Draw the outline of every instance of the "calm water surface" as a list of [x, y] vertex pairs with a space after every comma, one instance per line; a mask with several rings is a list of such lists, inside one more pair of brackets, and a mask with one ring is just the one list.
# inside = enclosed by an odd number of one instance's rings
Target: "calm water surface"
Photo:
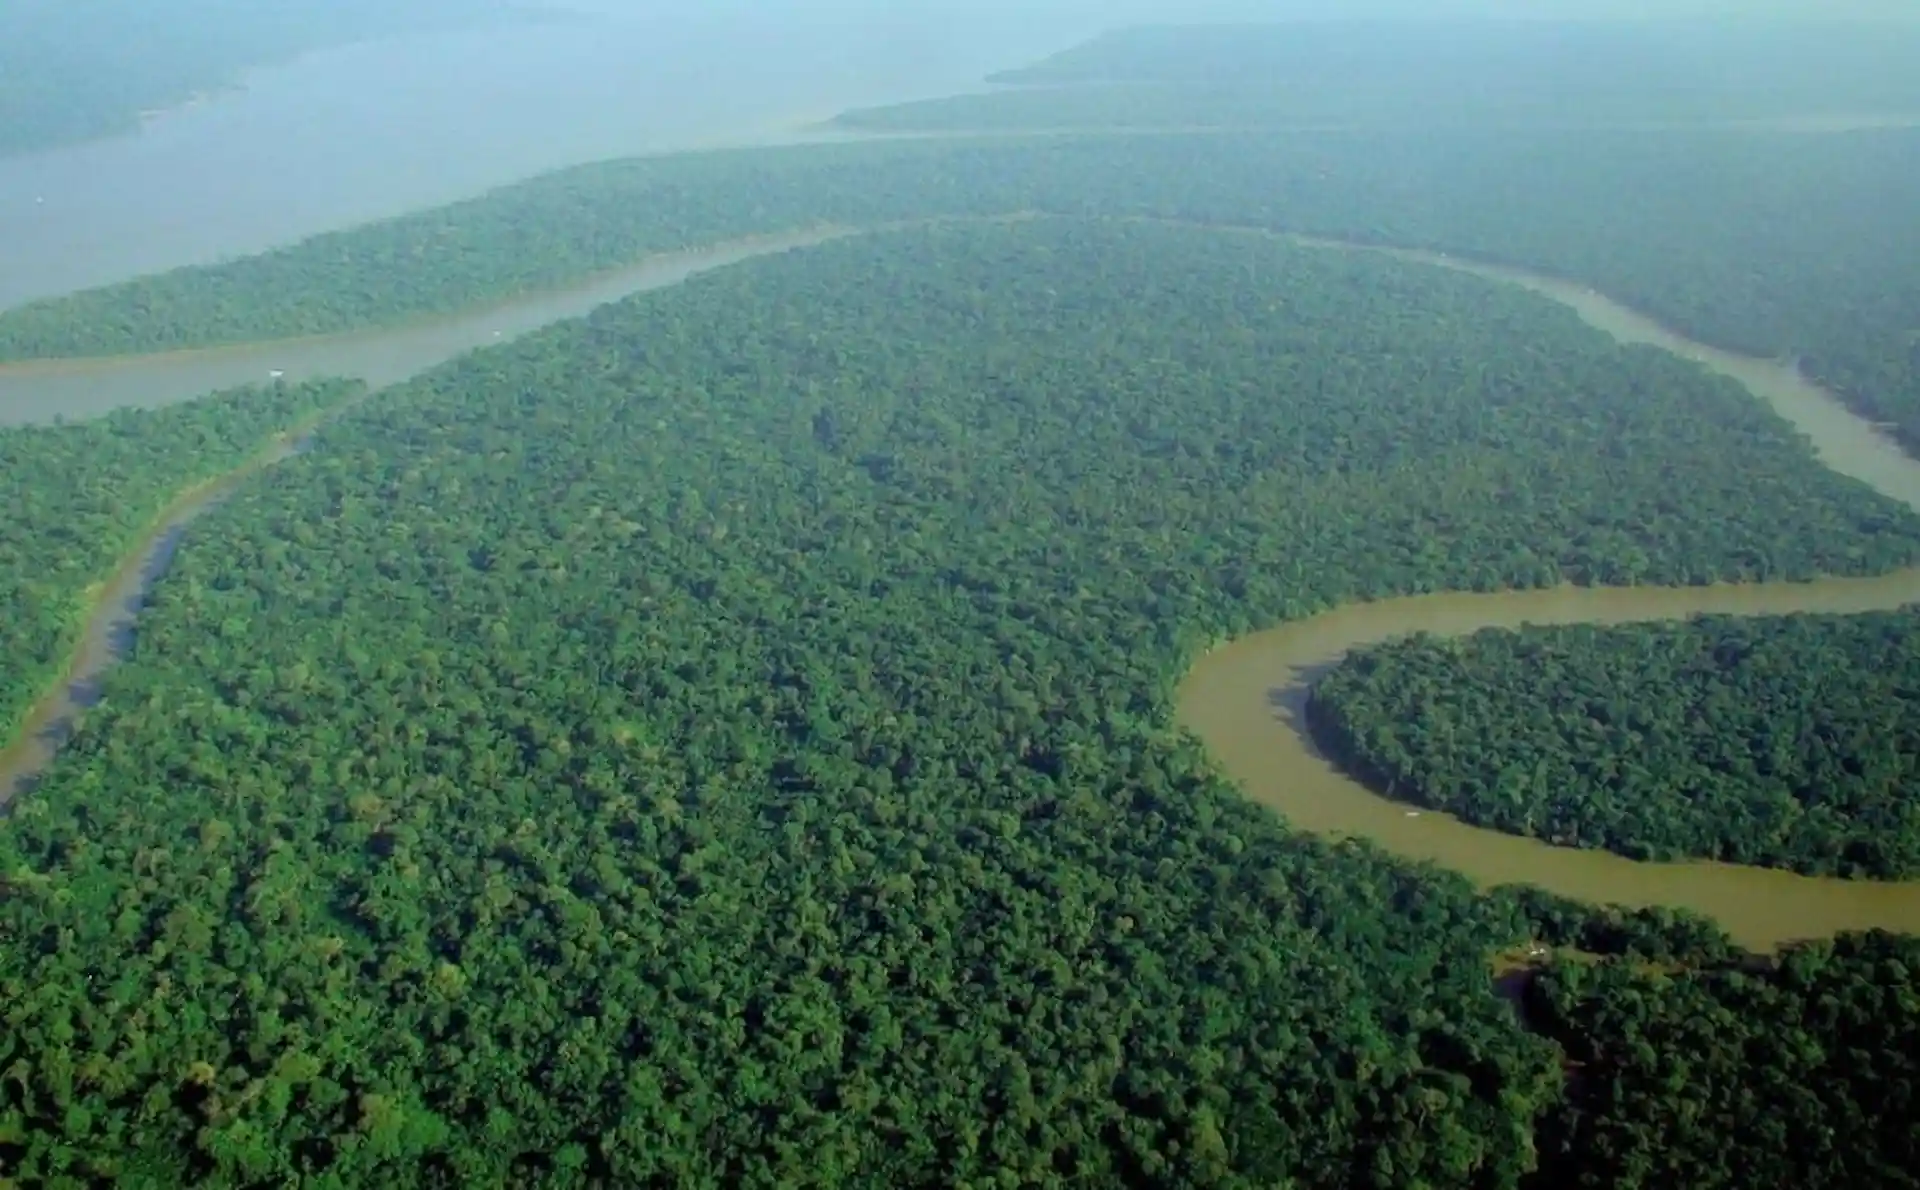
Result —
[[[654, 0], [543, 0], [589, 19], [400, 37], [325, 50], [245, 74], [239, 88], [158, 117], [136, 134], [0, 161], [0, 307], [175, 267], [255, 252], [313, 234], [455, 200], [547, 170], [594, 160], [711, 145], [818, 139], [812, 125], [844, 109], [977, 91], [987, 73], [1038, 59], [1110, 27], [1167, 21], [1270, 20], [1285, 13], [1270, 0], [955, 0], [811, 0], [803, 6], [713, 0], [697, 5]], [[1745, 127], [1819, 132], [1914, 125], [1920, 112], [1861, 112], [1743, 122]]]
[[277, 461], [298, 449], [293, 441], [281, 441], [238, 471], [192, 488], [175, 499], [161, 515], [158, 530], [136, 550], [100, 588], [87, 628], [59, 684], [29, 711], [14, 739], [0, 750], [0, 807], [31, 790], [75, 729], [82, 714], [100, 698], [104, 675], [131, 649], [138, 615], [154, 582], [165, 572], [191, 521], [228, 494], [254, 470]]
[[816, 2], [803, 18], [789, 6], [618, 4], [600, 0], [607, 10], [589, 20], [401, 37], [326, 50], [247, 74], [240, 89], [161, 116], [135, 134], [0, 161], [0, 306], [183, 265], [250, 253], [323, 231], [456, 200], [543, 171], [594, 160], [707, 145], [813, 138], [804, 127], [851, 107], [975, 90], [992, 70], [1043, 56], [1096, 31], [1107, 19], [1088, 5], [1068, 5], [1052, 16], [1023, 16], [1011, 5], [985, 0], [972, 15], [949, 3]]

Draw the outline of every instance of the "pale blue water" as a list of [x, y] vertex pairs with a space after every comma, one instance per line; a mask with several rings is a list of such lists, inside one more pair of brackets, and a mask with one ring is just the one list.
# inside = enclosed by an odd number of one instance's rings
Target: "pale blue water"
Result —
[[[1146, 22], [1265, 18], [1329, 11], [1329, 0], [657, 0], [545, 0], [598, 15], [595, 21], [404, 37], [324, 51], [246, 76], [243, 89], [159, 118], [138, 134], [22, 157], [0, 158], [0, 306], [185, 264], [250, 253], [311, 234], [454, 200], [542, 171], [611, 156], [789, 137], [791, 129], [847, 108], [976, 90], [987, 73], [1033, 61], [1108, 28]], [[1438, 0], [1342, 0], [1338, 12], [1430, 13]], [[1545, 14], [1534, 0], [1456, 0], [1436, 6], [1461, 11]]]
[[952, 5], [858, 3], [814, 10], [814, 17], [778, 16], [779, 5], [702, 7], [698, 16], [646, 14], [661, 5], [627, 3], [627, 15], [588, 23], [512, 27], [392, 39], [324, 51], [247, 76], [244, 90], [158, 118], [139, 134], [0, 161], [0, 306], [187, 263], [252, 252], [313, 233], [457, 199], [540, 171], [606, 157], [753, 138], [852, 106], [976, 89], [985, 74], [1060, 49], [1107, 24], [1105, 15], [1057, 13], [1046, 20], [986, 7], [963, 19]]

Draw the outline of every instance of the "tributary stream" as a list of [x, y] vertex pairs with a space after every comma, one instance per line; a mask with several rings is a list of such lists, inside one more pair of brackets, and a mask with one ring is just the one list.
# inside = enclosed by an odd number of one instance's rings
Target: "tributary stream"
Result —
[[[1243, 638], [1208, 653], [1182, 683], [1178, 715], [1249, 795], [1302, 829], [1333, 836], [1363, 836], [1396, 854], [1449, 867], [1484, 885], [1524, 881], [1585, 901], [1682, 906], [1716, 917], [1742, 944], [1756, 947], [1874, 926], [1920, 934], [1920, 882], [1887, 883], [1806, 877], [1779, 871], [1706, 862], [1650, 863], [1473, 828], [1443, 813], [1413, 809], [1377, 796], [1330, 764], [1310, 742], [1301, 714], [1309, 682], [1354, 647], [1415, 631], [1449, 634], [1526, 624], [1613, 623], [1714, 613], [1859, 612], [1920, 601], [1920, 569], [1878, 578], [1686, 588], [1570, 588], [1491, 594], [1442, 594], [1357, 603]], [[448, 319], [382, 332], [119, 361], [16, 366], [0, 370], [0, 423], [95, 413], [118, 405], [164, 403], [280, 371], [290, 377], [353, 374], [377, 385], [394, 382], [468, 349], [507, 339], [639, 290], [664, 286], [715, 267], [848, 234], [824, 228], [665, 256], [578, 287]], [[1693, 343], [1582, 286], [1433, 253], [1351, 246], [1294, 236], [1295, 242], [1335, 250], [1377, 251], [1521, 285], [1574, 308], [1586, 321], [1624, 341], [1656, 345], [1737, 379], [1805, 433], [1824, 463], [1920, 510], [1920, 463], [1786, 364], [1740, 356]], [[144, 592], [171, 556], [185, 525], [256, 464], [181, 498], [104, 589], [65, 680], [32, 712], [27, 731], [0, 756], [0, 798], [10, 797], [41, 773], [127, 642]]]

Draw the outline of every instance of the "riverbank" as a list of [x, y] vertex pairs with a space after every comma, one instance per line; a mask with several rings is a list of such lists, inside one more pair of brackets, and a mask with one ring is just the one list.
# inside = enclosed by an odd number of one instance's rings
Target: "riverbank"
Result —
[[85, 710], [99, 700], [103, 675], [131, 649], [137, 616], [151, 587], [165, 571], [189, 523], [213, 507], [254, 474], [298, 452], [318, 425], [367, 396], [363, 393], [308, 416], [269, 437], [239, 466], [186, 485], [169, 500], [110, 575], [87, 588], [80, 611], [85, 625], [56, 679], [15, 725], [0, 753], [0, 809], [9, 806], [14, 798], [29, 791], [75, 729]]
[[[1471, 827], [1446, 814], [1417, 810], [1381, 797], [1330, 762], [1308, 734], [1304, 708], [1311, 683], [1352, 649], [1416, 631], [1445, 636], [1524, 624], [1625, 623], [1710, 613], [1740, 615], [1887, 610], [1920, 600], [1920, 569], [1875, 578], [1683, 588], [1565, 588], [1485, 594], [1447, 593], [1354, 604], [1231, 642], [1204, 656], [1181, 685], [1178, 717], [1254, 800], [1275, 810], [1296, 827], [1328, 836], [1362, 836], [1396, 855], [1448, 867], [1484, 886], [1523, 882], [1587, 902], [1686, 908], [1714, 918], [1744, 947], [1767, 951], [1792, 941], [1869, 928], [1920, 933], [1920, 882], [1874, 882], [1811, 878], [1781, 871], [1705, 862], [1647, 863]], [[1292, 237], [1338, 250], [1376, 251], [1517, 284], [1560, 302], [1621, 341], [1659, 347], [1735, 379], [1806, 435], [1823, 464], [1920, 509], [1920, 462], [1786, 363], [1741, 356], [1691, 341], [1583, 286], [1458, 257]]]
[[19, 362], [0, 365], [0, 425], [44, 424], [63, 419], [96, 416], [120, 407], [154, 407], [192, 399], [209, 391], [263, 380], [276, 374], [289, 381], [348, 374], [377, 388], [396, 383], [467, 351], [503, 342], [558, 321], [583, 315], [600, 305], [752, 258], [829, 241], [854, 229], [818, 225], [778, 234], [747, 236], [688, 250], [654, 254], [623, 268], [601, 273], [575, 285], [541, 291], [447, 315], [418, 318], [392, 328], [141, 355]]
[[[1441, 134], [1192, 132], [1182, 134], [931, 137], [620, 160], [543, 176], [464, 202], [355, 228], [264, 253], [0, 311], [0, 356], [16, 361], [96, 359], [82, 369], [120, 376], [97, 357], [272, 342], [297, 345], [313, 335], [369, 336], [460, 319], [632, 269], [657, 256], [823, 224], [854, 228], [931, 217], [974, 218], [1024, 210], [1188, 218], [1461, 254], [1597, 287], [1656, 315], [1694, 340], [1757, 356], [1803, 357], [1816, 379], [1911, 442], [1920, 442], [1920, 407], [1904, 345], [1911, 314], [1900, 303], [1915, 246], [1891, 212], [1912, 207], [1920, 174], [1902, 167], [1911, 132], [1865, 131], [1843, 136], [1682, 132], [1482, 132]], [[83, 413], [141, 398], [75, 387], [65, 403]], [[1626, 213], [1658, 198], [1661, 219], [1639, 221]]]

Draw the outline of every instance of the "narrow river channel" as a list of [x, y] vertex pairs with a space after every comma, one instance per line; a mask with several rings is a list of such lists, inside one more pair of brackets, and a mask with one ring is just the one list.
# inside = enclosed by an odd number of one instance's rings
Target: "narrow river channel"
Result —
[[298, 453], [305, 441], [299, 435], [275, 439], [241, 467], [188, 488], [175, 497], [157, 519], [156, 528], [99, 588], [83, 635], [58, 683], [31, 708], [12, 741], [0, 753], [0, 808], [31, 789], [78, 725], [79, 717], [99, 698], [104, 675], [131, 650], [137, 617], [149, 590], [166, 570], [191, 521], [216, 504], [257, 471]]
[[[1295, 827], [1332, 836], [1364, 836], [1396, 854], [1452, 868], [1485, 885], [1523, 881], [1587, 901], [1682, 906], [1716, 917], [1741, 943], [1755, 948], [1870, 926], [1920, 933], [1920, 884], [1849, 881], [1715, 863], [1646, 863], [1475, 828], [1435, 811], [1412, 813], [1346, 777], [1320, 754], [1305, 732], [1302, 712], [1309, 683], [1353, 647], [1416, 631], [1455, 635], [1486, 627], [1677, 618], [1704, 612], [1757, 615], [1802, 611], [1860, 612], [1920, 601], [1920, 569], [1877, 578], [1691, 588], [1572, 588], [1491, 594], [1438, 594], [1354, 604], [1228, 643], [1202, 658], [1181, 686], [1178, 715], [1252, 799], [1279, 812]], [[576, 288], [408, 327], [345, 336], [114, 361], [35, 364], [0, 369], [0, 424], [97, 413], [119, 405], [165, 403], [283, 371], [289, 378], [351, 374], [378, 386], [400, 380], [472, 348], [502, 341], [634, 292], [668, 286], [699, 272], [856, 233], [850, 229], [822, 227], [658, 257]], [[1583, 286], [1440, 254], [1289, 236], [1294, 242], [1327, 250], [1379, 252], [1523, 286], [1572, 308], [1591, 324], [1625, 342], [1652, 344], [1735, 378], [1806, 434], [1822, 462], [1920, 510], [1920, 463], [1786, 364], [1736, 355], [1692, 342]], [[288, 441], [240, 471], [183, 495], [105, 587], [65, 678], [32, 713], [26, 730], [0, 757], [0, 801], [31, 786], [94, 696], [105, 671], [124, 653], [144, 594], [166, 565], [186, 524], [249, 474], [297, 448]]]
[[695, 250], [662, 254], [573, 286], [398, 327], [284, 341], [110, 359], [36, 362], [0, 365], [0, 425], [39, 423], [96, 416], [120, 407], [154, 407], [187, 400], [221, 388], [264, 381], [277, 372], [291, 382], [325, 376], [352, 376], [379, 387], [398, 382], [470, 350], [500, 343], [634, 293], [671, 286], [696, 275], [748, 259], [828, 241], [851, 231], [824, 226], [772, 235], [749, 237]]

